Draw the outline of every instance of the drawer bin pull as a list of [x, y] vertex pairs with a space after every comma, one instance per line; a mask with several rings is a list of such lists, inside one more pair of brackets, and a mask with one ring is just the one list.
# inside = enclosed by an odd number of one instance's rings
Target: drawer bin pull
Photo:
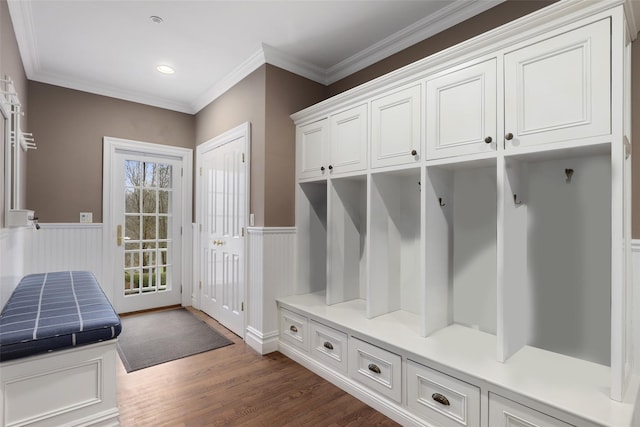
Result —
[[333, 345], [329, 342], [324, 342], [323, 346], [328, 349], [331, 350], [335, 349], [334, 348]]
[[380, 374], [381, 372], [380, 368], [377, 365], [373, 364], [369, 364], [368, 367], [369, 370], [377, 374]]
[[289, 329], [290, 329], [291, 332], [296, 333], [298, 332], [298, 330], [296, 326], [295, 325], [291, 325]]
[[446, 397], [439, 393], [436, 393], [432, 394], [432, 399], [441, 404], [446, 406], [450, 406], [450, 402], [449, 401]]

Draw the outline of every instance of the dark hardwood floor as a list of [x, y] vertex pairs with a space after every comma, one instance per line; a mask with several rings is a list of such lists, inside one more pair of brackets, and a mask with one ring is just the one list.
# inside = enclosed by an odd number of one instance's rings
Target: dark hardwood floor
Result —
[[397, 426], [398, 424], [278, 352], [263, 356], [259, 355], [236, 336], [200, 311], [189, 309], [196, 315], [234, 341], [233, 345], [126, 374], [123, 364], [118, 360], [117, 375], [117, 394], [121, 426], [125, 427], [152, 426], [192, 427], [209, 426]]

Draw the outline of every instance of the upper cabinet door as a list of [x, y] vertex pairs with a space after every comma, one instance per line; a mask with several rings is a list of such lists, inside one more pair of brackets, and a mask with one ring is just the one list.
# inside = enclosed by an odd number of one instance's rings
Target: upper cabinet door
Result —
[[328, 172], [327, 154], [328, 134], [328, 120], [324, 119], [310, 124], [296, 127], [296, 142], [298, 173], [298, 179], [314, 178], [325, 176]]
[[331, 132], [328, 169], [330, 174], [335, 174], [366, 169], [367, 165], [368, 128], [367, 105], [365, 104], [330, 116], [330, 126]]
[[545, 40], [506, 54], [504, 58], [505, 78], [505, 148], [508, 149], [605, 135], [610, 133], [610, 86], [611, 82], [610, 39], [610, 19], [604, 19], [594, 23]]
[[426, 132], [427, 160], [432, 159], [495, 151], [497, 138], [496, 131], [497, 116], [496, 59], [494, 58], [483, 62], [443, 74], [426, 81]]
[[371, 101], [372, 117], [372, 133], [371, 137], [372, 157], [371, 162], [373, 167], [391, 166], [418, 162], [421, 157], [421, 105], [420, 100], [421, 85], [416, 85], [392, 93], [383, 97]]

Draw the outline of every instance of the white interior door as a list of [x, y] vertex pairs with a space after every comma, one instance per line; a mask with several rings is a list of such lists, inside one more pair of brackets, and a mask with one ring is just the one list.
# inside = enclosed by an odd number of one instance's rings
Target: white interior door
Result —
[[198, 198], [199, 204], [201, 230], [200, 243], [201, 263], [201, 309], [236, 334], [243, 337], [245, 324], [244, 311], [245, 276], [245, 227], [247, 192], [246, 135], [225, 142], [199, 154], [200, 193]]

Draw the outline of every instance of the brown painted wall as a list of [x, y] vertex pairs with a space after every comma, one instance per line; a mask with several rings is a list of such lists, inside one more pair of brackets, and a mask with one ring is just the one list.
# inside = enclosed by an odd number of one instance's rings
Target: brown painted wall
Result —
[[325, 99], [327, 95], [327, 87], [274, 66], [267, 64], [266, 105], [266, 135], [265, 176], [265, 225], [274, 227], [295, 225], [295, 126], [290, 118], [291, 114]]
[[79, 222], [79, 212], [93, 212], [93, 222], [102, 222], [102, 169], [103, 137], [107, 136], [173, 146], [193, 148], [195, 116], [117, 99], [30, 81], [29, 86], [29, 126], [35, 137], [38, 149], [29, 153], [29, 164], [27, 205], [36, 211], [41, 222]]
[[[255, 226], [264, 226], [265, 182], [265, 170], [264, 166], [265, 152], [265, 95], [266, 67], [263, 65], [204, 108], [195, 115], [195, 143], [199, 145], [217, 136], [246, 122], [251, 124], [250, 212], [255, 213]], [[194, 194], [194, 200], [198, 196]]]
[[[0, 79], [8, 76], [13, 80], [23, 108], [26, 113], [22, 120], [22, 130], [29, 132], [29, 126], [28, 84], [18, 47], [6, 0], [0, 0]], [[4, 226], [4, 214], [6, 199], [4, 190], [5, 188], [5, 148], [3, 142], [3, 138], [0, 138], [0, 163], [3, 173], [0, 173], [0, 227]], [[21, 167], [23, 172], [22, 181], [24, 183], [26, 179], [26, 158], [24, 155]], [[21, 199], [26, 201], [26, 186], [23, 185]], [[5, 129], [0, 126], [0, 129]]]

